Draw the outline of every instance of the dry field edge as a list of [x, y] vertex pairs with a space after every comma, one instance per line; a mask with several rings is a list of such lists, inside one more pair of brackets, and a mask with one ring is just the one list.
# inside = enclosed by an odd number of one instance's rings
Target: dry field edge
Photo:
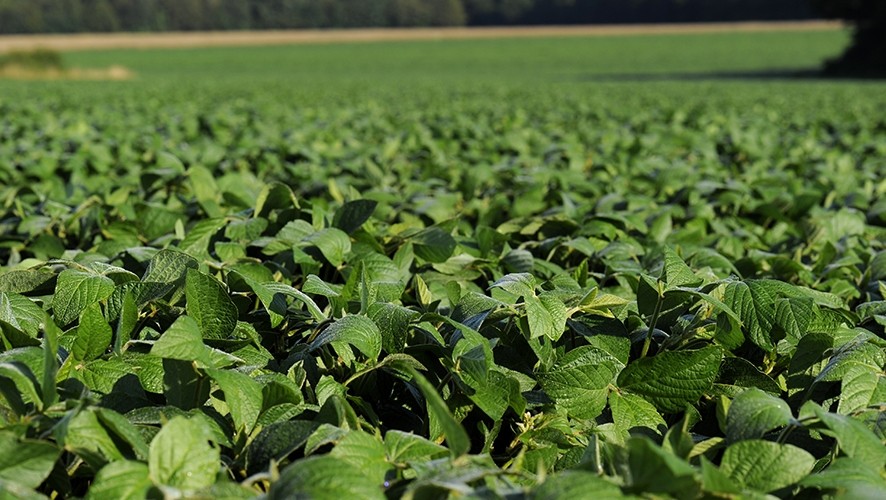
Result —
[[696, 34], [742, 32], [791, 31], [823, 31], [845, 29], [844, 23], [833, 21], [796, 21], [792, 22], [752, 22], [638, 25], [591, 25], [569, 26], [441, 28], [357, 29], [304, 30], [280, 31], [175, 32], [169, 33], [104, 33], [49, 35], [0, 35], [0, 52], [31, 49], [39, 47], [63, 51], [115, 49], [144, 49], [301, 44], [349, 43], [400, 41], [485, 39], [641, 35]]

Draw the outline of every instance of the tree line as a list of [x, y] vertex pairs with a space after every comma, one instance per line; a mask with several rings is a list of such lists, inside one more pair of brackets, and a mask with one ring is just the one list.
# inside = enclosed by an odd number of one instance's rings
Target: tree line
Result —
[[684, 22], [784, 19], [806, 19], [815, 15], [807, 0], [0, 0], [0, 34], [137, 31], [239, 30], [327, 28], [542, 24]]

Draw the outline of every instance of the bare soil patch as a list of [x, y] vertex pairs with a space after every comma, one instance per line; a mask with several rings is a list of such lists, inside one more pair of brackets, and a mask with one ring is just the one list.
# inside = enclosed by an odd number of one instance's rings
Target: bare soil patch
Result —
[[846, 26], [840, 22], [824, 21], [798, 21], [794, 22], [759, 22], [645, 25], [564, 26], [461, 28], [367, 29], [332, 30], [208, 32], [142, 33], [78, 34], [68, 35], [24, 35], [0, 36], [0, 52], [31, 49], [39, 47], [62, 51], [109, 49], [137, 49], [308, 44], [435, 40], [607, 36], [640, 35], [695, 34], [741, 32], [802, 31], [825, 31], [842, 29]]
[[91, 80], [102, 81], [109, 80], [120, 81], [134, 78], [134, 73], [125, 67], [116, 65], [105, 68], [93, 68], [39, 69], [27, 68], [15, 65], [11, 65], [0, 68], [0, 79], [25, 80]]

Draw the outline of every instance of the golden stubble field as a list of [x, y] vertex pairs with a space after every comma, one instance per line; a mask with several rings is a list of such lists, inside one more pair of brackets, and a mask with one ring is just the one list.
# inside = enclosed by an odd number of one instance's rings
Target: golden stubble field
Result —
[[0, 35], [0, 52], [31, 49], [39, 47], [62, 51], [121, 49], [139, 49], [307, 44], [466, 39], [525, 38], [680, 34], [696, 34], [726, 32], [809, 31], [842, 29], [846, 26], [839, 22], [825, 21], [799, 21], [795, 22], [758, 22], [646, 25], [560, 26], [456, 28], [432, 28], [266, 31], [144, 33], [122, 33], [43, 35]]

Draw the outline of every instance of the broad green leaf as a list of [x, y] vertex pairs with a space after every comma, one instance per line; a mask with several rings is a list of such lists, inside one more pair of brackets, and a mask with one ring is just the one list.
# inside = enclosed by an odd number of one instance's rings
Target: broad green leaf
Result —
[[28, 365], [19, 361], [9, 361], [5, 362], [0, 362], [0, 382], [5, 382], [7, 378], [13, 384], [0, 386], [3, 395], [9, 404], [15, 406], [14, 410], [20, 415], [24, 415], [27, 411], [23, 405], [28, 402], [35, 404], [39, 408], [43, 400], [40, 383]]
[[254, 214], [256, 217], [268, 214], [271, 210], [280, 209], [285, 209], [299, 206], [295, 195], [289, 187], [279, 182], [271, 182], [264, 186], [256, 199]]
[[238, 312], [228, 293], [219, 281], [194, 269], [188, 269], [186, 284], [187, 314], [194, 319], [199, 327], [204, 338], [211, 339], [228, 339], [236, 327]]
[[163, 425], [161, 429], [150, 443], [150, 454], [148, 462], [150, 477], [156, 483], [188, 491], [209, 487], [214, 484], [220, 468], [220, 453], [218, 448], [209, 442], [213, 440], [212, 432], [201, 419], [176, 416]]
[[444, 456], [448, 454], [447, 448], [426, 439], [418, 435], [397, 430], [390, 430], [385, 435], [384, 443], [387, 460], [392, 464], [403, 466], [408, 463], [417, 462], [424, 462]]
[[64, 429], [64, 447], [66, 451], [73, 452], [97, 470], [107, 463], [134, 457], [127, 457], [124, 450], [120, 449], [115, 439], [102, 424], [95, 410], [85, 410], [79, 412], [66, 422]]
[[123, 460], [110, 463], [97, 472], [94, 484], [90, 485], [86, 500], [102, 500], [110, 498], [122, 500], [140, 500], [146, 498], [153, 485], [149, 475], [149, 470], [147, 465], [141, 462]]
[[491, 285], [490, 288], [500, 288], [518, 297], [534, 297], [535, 293], [536, 280], [531, 274], [525, 273], [507, 274]]
[[609, 403], [616, 430], [622, 439], [627, 439], [631, 433], [641, 432], [660, 435], [666, 427], [665, 421], [653, 405], [641, 397], [630, 393], [621, 394], [615, 390], [609, 393]]
[[738, 442], [727, 448], [722, 458], [720, 470], [745, 487], [762, 492], [771, 492], [794, 484], [800, 481], [811, 472], [816, 460], [809, 452], [792, 445], [752, 439]]
[[38, 269], [18, 270], [10, 271], [0, 275], [0, 292], [11, 293], [27, 293], [42, 289], [51, 284], [52, 279], [57, 275], [50, 270], [43, 268]]
[[415, 369], [408, 369], [426, 400], [428, 412], [438, 422], [449, 447], [450, 453], [453, 457], [458, 457], [467, 453], [471, 447], [471, 443], [467, 434], [459, 422], [455, 420], [449, 408], [431, 383]]
[[308, 439], [317, 428], [317, 423], [301, 420], [289, 420], [274, 424], [263, 429], [248, 446], [246, 452], [246, 462], [247, 470], [252, 474], [266, 469], [272, 460], [279, 461], [297, 449], [305, 445]]
[[162, 358], [178, 360], [189, 362], [196, 362], [206, 367], [223, 367], [239, 361], [236, 357], [221, 351], [213, 349], [204, 344], [200, 329], [196, 321], [189, 316], [180, 316], [169, 328], [152, 346], [151, 354]]
[[110, 278], [96, 274], [69, 269], [59, 273], [55, 294], [52, 301], [52, 306], [55, 320], [61, 326], [68, 325], [78, 318], [82, 311], [91, 304], [108, 298], [114, 292], [115, 284]]
[[225, 396], [225, 401], [228, 407], [236, 429], [243, 430], [247, 433], [251, 432], [257, 421], [262, 408], [262, 386], [257, 382], [245, 374], [229, 370], [207, 369], [207, 373], [218, 385]]
[[93, 303], [85, 308], [80, 316], [80, 320], [77, 330], [77, 335], [72, 347], [71, 355], [75, 361], [91, 361], [98, 358], [110, 349], [113, 333], [105, 318], [98, 303]]
[[193, 165], [188, 170], [188, 176], [190, 181], [191, 189], [198, 202], [209, 217], [220, 217], [224, 215], [218, 203], [220, 193], [212, 172], [205, 167], [198, 165]]
[[382, 339], [380, 330], [372, 320], [364, 316], [350, 315], [342, 318], [327, 327], [315, 340], [311, 345], [311, 351], [331, 342], [339, 353], [346, 343], [356, 348], [368, 358], [373, 361], [377, 360], [381, 352]]
[[451, 257], [457, 245], [457, 243], [451, 235], [436, 225], [421, 231], [409, 239], [413, 243], [415, 255], [428, 262], [435, 263], [440, 263], [444, 262]]
[[775, 322], [776, 291], [770, 285], [771, 281], [758, 281], [732, 282], [725, 288], [724, 303], [739, 315], [744, 329], [753, 343], [767, 351], [771, 351], [775, 346], [775, 341], [772, 337], [773, 326]]
[[211, 240], [225, 224], [224, 218], [212, 218], [210, 219], [200, 220], [188, 231], [187, 235], [178, 245], [179, 249], [186, 254], [198, 259], [205, 259], [209, 257], [208, 248]]
[[569, 352], [562, 358], [547, 372], [539, 373], [539, 381], [546, 394], [554, 400], [557, 405], [565, 410], [574, 418], [593, 419], [601, 413], [606, 405], [609, 388], [623, 366], [619, 361], [604, 351], [592, 346], [583, 346]]
[[36, 338], [44, 321], [44, 312], [38, 305], [28, 298], [13, 292], [0, 292], [0, 321], [7, 324], [31, 337]]
[[873, 404], [878, 404], [882, 402], [874, 397], [884, 390], [880, 387], [886, 384], [886, 378], [881, 373], [873, 372], [868, 367], [856, 366], [849, 369], [843, 378], [837, 413], [846, 415], [862, 410]]
[[628, 491], [634, 493], [653, 493], [674, 494], [682, 497], [693, 498], [701, 488], [700, 480], [695, 469], [687, 462], [667, 452], [647, 438], [643, 437], [635, 437], [628, 440], [627, 446], [629, 454], [628, 460], [629, 476]]
[[880, 438], [860, 421], [848, 416], [828, 412], [813, 402], [807, 402], [801, 410], [802, 415], [810, 412], [817, 417], [826, 428], [821, 430], [821, 433], [834, 437], [839, 445], [841, 453], [875, 470], [882, 470], [886, 464], [886, 448]]
[[317, 247], [328, 262], [334, 266], [339, 267], [344, 263], [346, 256], [351, 252], [351, 241], [349, 235], [338, 228], [327, 228], [312, 234], [305, 238], [305, 241]]
[[777, 300], [775, 310], [774, 323], [780, 327], [787, 335], [786, 339], [790, 345], [796, 346], [800, 339], [807, 333], [809, 326], [815, 318], [815, 305], [811, 299], [801, 298], [785, 298]]
[[568, 470], [557, 474], [547, 477], [543, 483], [533, 489], [528, 498], [535, 500], [592, 498], [601, 500], [625, 498], [619, 487], [596, 474], [590, 472], [578, 470]]
[[0, 431], [0, 480], [33, 489], [38, 487], [50, 473], [60, 453], [59, 449], [46, 441], [26, 440], [20, 439], [10, 431]]
[[[269, 313], [274, 310], [281, 314], [280, 304], [277, 301], [279, 296], [293, 298], [303, 303], [313, 318], [318, 321], [322, 321], [326, 319], [326, 315], [322, 312], [317, 304], [309, 297], [304, 293], [290, 286], [283, 283], [272, 282], [264, 283], [258, 283], [253, 280], [247, 279], [247, 282], [259, 296], [264, 306], [270, 305]], [[266, 299], [269, 304], [264, 304]]]
[[384, 350], [390, 353], [398, 353], [402, 351], [406, 345], [408, 336], [410, 323], [419, 315], [417, 312], [395, 304], [376, 302], [371, 305], [367, 312], [368, 317], [378, 326], [382, 339], [382, 346]]
[[791, 409], [785, 401], [752, 387], [734, 398], [727, 413], [726, 434], [730, 441], [734, 442], [749, 439], [758, 439], [773, 430], [790, 424], [793, 420]]
[[358, 498], [368, 500], [385, 500], [381, 483], [359, 468], [346, 460], [328, 455], [304, 458], [293, 463], [281, 472], [279, 480], [273, 483], [267, 496], [269, 500], [280, 500], [298, 498], [307, 498], [319, 500], [339, 500], [347, 498]]
[[801, 486], [821, 489], [840, 494], [841, 498], [879, 498], [886, 489], [886, 481], [880, 472], [855, 459], [840, 457], [835, 460], [824, 470], [807, 476], [799, 483]]
[[544, 294], [538, 297], [528, 296], [525, 299], [527, 317], [532, 338], [544, 336], [554, 341], [558, 341], [564, 332], [568, 313], [565, 305], [560, 299], [552, 295]]
[[350, 432], [339, 441], [328, 455], [334, 457], [350, 464], [362, 472], [377, 484], [384, 484], [386, 473], [393, 467], [387, 462], [385, 446], [378, 437], [361, 431], [356, 430]]
[[703, 280], [695, 275], [695, 274], [677, 254], [669, 247], [665, 247], [664, 252], [664, 265], [662, 271], [661, 280], [671, 289], [678, 287], [690, 287], [700, 285]]
[[150, 261], [146, 272], [141, 281], [147, 283], [159, 283], [180, 286], [184, 284], [188, 269], [195, 269], [199, 267], [198, 261], [192, 257], [182, 252], [169, 249], [163, 249], [156, 253]]
[[333, 221], [333, 225], [338, 228], [349, 234], [353, 233], [363, 225], [372, 215], [378, 204], [375, 200], [355, 200], [346, 203], [336, 211]]
[[723, 352], [717, 347], [711, 346], [702, 349], [690, 351], [674, 351], [664, 352], [655, 356], [639, 359], [627, 366], [618, 376], [618, 384], [619, 388], [641, 396], [665, 412], [678, 412], [684, 410], [686, 405], [696, 403], [703, 394], [711, 388], [717, 375]]
[[731, 495], [738, 495], [742, 493], [741, 489], [736, 484], [728, 475], [724, 473], [703, 456], [701, 458], [701, 466], [702, 482], [705, 492], [710, 493], [717, 493]]

